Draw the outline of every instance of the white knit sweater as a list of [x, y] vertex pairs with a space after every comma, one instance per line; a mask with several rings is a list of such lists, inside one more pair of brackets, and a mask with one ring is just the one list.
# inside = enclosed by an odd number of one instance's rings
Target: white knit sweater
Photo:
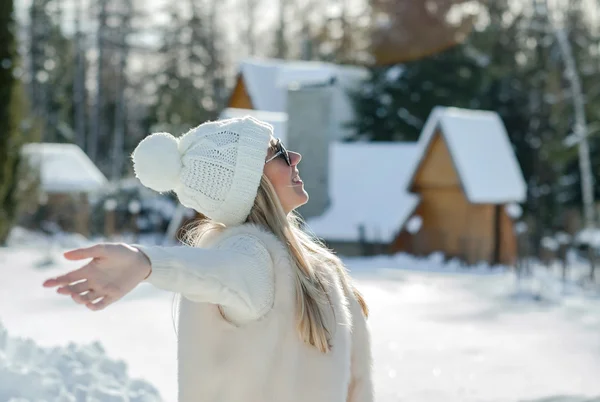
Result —
[[201, 247], [139, 247], [151, 260], [152, 272], [147, 281], [160, 288], [182, 294], [179, 315], [178, 348], [179, 402], [371, 402], [373, 398], [370, 343], [366, 321], [355, 298], [343, 290], [336, 273], [329, 271], [329, 295], [333, 308], [331, 317], [336, 324], [332, 331], [332, 351], [325, 355], [305, 344], [298, 336], [295, 319], [295, 302], [294, 269], [284, 245], [270, 233], [258, 226], [245, 224], [217, 234], [205, 235]]

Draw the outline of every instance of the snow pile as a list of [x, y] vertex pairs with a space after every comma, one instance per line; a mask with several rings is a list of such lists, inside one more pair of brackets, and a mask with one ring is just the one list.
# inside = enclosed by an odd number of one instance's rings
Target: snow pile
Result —
[[86, 346], [79, 346], [72, 343], [64, 348], [41, 349], [31, 340], [11, 338], [0, 323], [0, 401], [18, 400], [20, 402], [38, 401], [67, 402], [84, 401], [107, 402], [156, 402], [161, 400], [157, 390], [147, 382], [128, 378], [126, 364], [121, 361], [114, 361], [107, 358], [101, 345], [97, 343]]
[[526, 273], [515, 273], [516, 278], [515, 283], [515, 291], [508, 295], [511, 298], [522, 300], [531, 300], [539, 302], [559, 304], [567, 302], [573, 298], [586, 299], [590, 301], [597, 300], [600, 293], [600, 287], [589, 281], [589, 263], [584, 260], [576, 260], [570, 252], [568, 267], [564, 277], [563, 278], [562, 266], [557, 263], [546, 265], [539, 262], [531, 262]]
[[343, 261], [353, 273], [359, 273], [364, 272], [373, 273], [378, 270], [385, 269], [396, 269], [414, 271], [446, 273], [489, 274], [507, 273], [508, 268], [504, 266], [491, 266], [484, 262], [473, 265], [468, 265], [456, 259], [451, 259], [447, 261], [445, 257], [442, 253], [434, 253], [426, 257], [417, 257], [404, 253], [399, 253], [392, 255], [384, 255], [364, 257], [345, 257]]

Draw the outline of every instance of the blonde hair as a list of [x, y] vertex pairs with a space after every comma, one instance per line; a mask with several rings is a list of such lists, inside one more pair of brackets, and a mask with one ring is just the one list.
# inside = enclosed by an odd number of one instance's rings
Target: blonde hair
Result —
[[[315, 347], [323, 353], [330, 351], [331, 327], [333, 323], [327, 321], [326, 310], [333, 310], [327, 292], [327, 279], [324, 273], [327, 268], [333, 269], [338, 275], [341, 284], [347, 295], [353, 294], [360, 305], [365, 316], [368, 317], [368, 308], [362, 295], [354, 286], [341, 260], [320, 241], [303, 231], [301, 218], [293, 211], [286, 215], [273, 187], [267, 178], [263, 174], [256, 199], [246, 222], [256, 224], [269, 230], [286, 246], [295, 268], [296, 314], [297, 329], [300, 337], [304, 342]], [[213, 230], [223, 230], [226, 226], [208, 219], [202, 219], [198, 224], [186, 233], [185, 240], [192, 246], [197, 245], [202, 236]]]

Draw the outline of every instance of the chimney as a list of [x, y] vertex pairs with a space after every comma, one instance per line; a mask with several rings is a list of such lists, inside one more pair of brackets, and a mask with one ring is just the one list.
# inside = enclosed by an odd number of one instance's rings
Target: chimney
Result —
[[288, 124], [287, 129], [287, 145], [290, 150], [298, 152], [302, 155], [302, 160], [298, 168], [306, 190], [310, 198], [308, 203], [297, 210], [306, 219], [323, 214], [329, 204], [329, 184], [328, 180], [329, 164], [329, 147], [332, 137], [332, 127], [331, 110], [332, 96], [330, 82], [321, 84], [300, 86], [295, 85], [288, 88], [287, 103]]

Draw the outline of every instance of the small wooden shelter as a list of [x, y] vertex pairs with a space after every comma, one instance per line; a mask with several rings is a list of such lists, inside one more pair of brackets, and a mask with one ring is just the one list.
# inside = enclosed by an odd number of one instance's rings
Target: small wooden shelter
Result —
[[421, 229], [407, 242], [409, 235], [405, 230], [399, 235], [392, 247], [394, 251], [402, 250], [417, 254], [424, 254], [442, 250], [447, 256], [458, 257], [468, 262], [512, 263], [516, 256], [516, 240], [512, 220], [507, 211], [507, 205], [526, 201], [526, 184], [504, 126], [499, 116], [495, 112], [465, 110], [437, 107], [431, 114], [419, 139], [420, 155], [408, 182], [408, 191], [419, 195], [421, 200], [415, 212], [422, 220]]
[[62, 230], [80, 233], [87, 236], [89, 232], [90, 207], [89, 200], [90, 194], [100, 191], [108, 182], [105, 176], [79, 147], [74, 144], [50, 143], [33, 143], [24, 145], [22, 152], [33, 168], [40, 172], [41, 198], [37, 213], [39, 219], [56, 223]]

